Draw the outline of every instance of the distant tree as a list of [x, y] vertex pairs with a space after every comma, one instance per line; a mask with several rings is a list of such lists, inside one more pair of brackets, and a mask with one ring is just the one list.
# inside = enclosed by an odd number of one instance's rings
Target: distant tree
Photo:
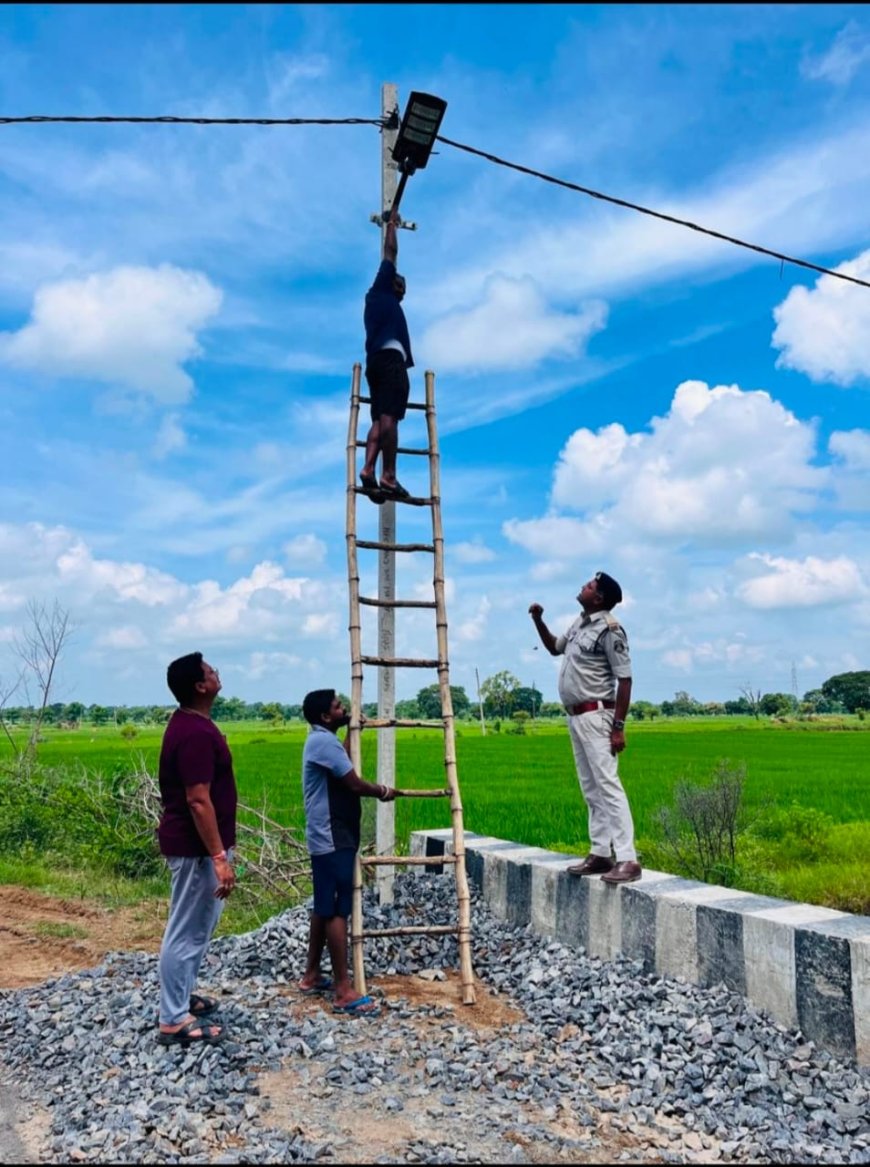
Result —
[[524, 711], [533, 717], [539, 715], [543, 702], [543, 694], [535, 687], [529, 687], [521, 686], [516, 691], [514, 695], [514, 709]]
[[794, 711], [796, 706], [795, 701], [792, 695], [783, 693], [766, 693], [760, 698], [759, 706], [760, 712], [766, 716], [783, 716]]
[[[396, 718], [403, 719], [416, 720], [422, 717], [416, 700], [412, 699], [404, 699], [396, 702], [395, 709]], [[374, 704], [375, 716], [377, 712], [377, 704]]]
[[659, 711], [657, 706], [650, 702], [641, 700], [632, 703], [630, 709], [630, 716], [639, 721], [647, 719], [651, 720], [657, 715]]
[[[442, 715], [440, 688], [439, 684], [434, 683], [419, 691], [415, 700], [421, 719], [439, 719]], [[455, 716], [460, 717], [465, 715], [469, 710], [470, 702], [463, 686], [450, 686], [451, 699]]]
[[724, 702], [725, 713], [729, 715], [748, 715], [752, 713], [752, 708], [744, 696], [737, 699]]
[[829, 678], [821, 685], [822, 691], [828, 698], [841, 702], [849, 713], [854, 713], [859, 709], [865, 709], [870, 708], [870, 671], [856, 671], [835, 675]]
[[485, 707], [485, 711], [491, 716], [497, 715], [501, 717], [509, 716], [514, 706], [516, 693], [521, 687], [517, 678], [507, 670], [503, 670], [483, 682], [480, 688]]
[[705, 715], [712, 716], [720, 716], [725, 714], [726, 712], [724, 704], [717, 702], [708, 702], [703, 705], [703, 711]]
[[847, 712], [842, 702], [826, 695], [820, 687], [806, 692], [803, 698], [803, 703], [806, 707], [806, 712], [821, 714], [834, 714]]
[[85, 706], [80, 702], [72, 702], [63, 707], [63, 720], [70, 722], [78, 722], [82, 720], [85, 712]]
[[262, 706], [261, 719], [270, 721], [274, 724], [282, 724], [284, 719], [283, 709], [280, 703], [276, 702], [266, 704]]
[[97, 726], [102, 725], [109, 721], [111, 714], [107, 708], [97, 704], [93, 704], [88, 707], [87, 714], [87, 718], [93, 725]]
[[547, 718], [556, 718], [564, 716], [565, 712], [564, 708], [560, 702], [544, 702], [540, 710], [540, 716]]

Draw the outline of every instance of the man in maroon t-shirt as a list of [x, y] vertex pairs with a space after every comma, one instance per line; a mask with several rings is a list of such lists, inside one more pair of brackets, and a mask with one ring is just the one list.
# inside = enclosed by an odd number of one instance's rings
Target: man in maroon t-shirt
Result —
[[200, 1020], [218, 1007], [215, 1000], [192, 993], [200, 967], [227, 897], [236, 883], [231, 853], [236, 841], [237, 793], [229, 747], [209, 714], [221, 687], [218, 673], [196, 652], [172, 661], [167, 670], [167, 684], [180, 705], [166, 725], [159, 762], [159, 783], [163, 808], [157, 832], [161, 852], [166, 858], [171, 874], [171, 898], [169, 914], [160, 954], [159, 1043], [188, 1045], [194, 1041], [212, 1044], [223, 1038], [223, 1027]]

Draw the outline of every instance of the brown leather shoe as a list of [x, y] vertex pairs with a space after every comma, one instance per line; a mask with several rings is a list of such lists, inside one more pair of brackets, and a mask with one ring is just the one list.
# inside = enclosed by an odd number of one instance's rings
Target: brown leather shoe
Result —
[[610, 872], [614, 865], [613, 861], [607, 857], [589, 854], [582, 862], [572, 865], [567, 868], [567, 872], [573, 875], [582, 876], [600, 874]]
[[641, 879], [642, 871], [641, 865], [635, 861], [623, 861], [617, 863], [607, 874], [602, 875], [602, 880], [608, 883], [617, 884], [631, 882]]

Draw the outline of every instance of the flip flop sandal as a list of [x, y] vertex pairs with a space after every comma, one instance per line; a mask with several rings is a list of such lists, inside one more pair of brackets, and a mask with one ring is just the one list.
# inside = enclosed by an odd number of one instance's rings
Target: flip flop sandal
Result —
[[389, 499], [400, 500], [410, 499], [411, 493], [397, 481], [393, 486], [380, 481], [380, 489], [384, 496]]
[[157, 1038], [158, 1043], [164, 1046], [180, 1045], [184, 1048], [188, 1048], [191, 1044], [198, 1043], [209, 1045], [215, 1045], [222, 1041], [224, 1034], [222, 1028], [217, 1034], [208, 1032], [215, 1027], [204, 1024], [198, 1018], [184, 1025], [178, 1030], [170, 1033], [159, 1031]]
[[368, 476], [361, 473], [360, 476], [362, 490], [366, 495], [369, 498], [378, 505], [382, 505], [384, 501], [383, 493], [379, 485], [375, 475]]
[[371, 997], [367, 995], [345, 1005], [333, 1005], [333, 1012], [347, 1015], [353, 1017], [377, 1017], [380, 1013], [380, 1006]]
[[196, 994], [191, 994], [189, 1002], [189, 1011], [196, 1017], [200, 1017], [208, 1015], [212, 1013], [218, 1009], [219, 1005], [218, 1001], [213, 998]]
[[333, 986], [333, 979], [327, 976], [323, 976], [315, 985], [309, 988], [300, 988], [300, 994], [307, 997], [318, 996], [324, 994], [332, 990]]

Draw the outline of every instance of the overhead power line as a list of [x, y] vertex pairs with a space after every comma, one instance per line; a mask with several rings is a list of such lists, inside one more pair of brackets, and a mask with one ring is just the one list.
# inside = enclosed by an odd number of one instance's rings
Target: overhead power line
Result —
[[354, 125], [365, 124], [382, 126], [384, 119], [362, 118], [238, 118], [159, 116], [73, 116], [32, 115], [17, 117], [0, 117], [0, 124], [49, 123], [109, 123], [164, 124], [229, 125], [255, 125], [274, 126], [307, 125]]
[[743, 240], [681, 218], [662, 212], [570, 182], [501, 158], [492, 154], [438, 135], [438, 141], [496, 164], [537, 178], [552, 184], [683, 227], [755, 252], [775, 258], [781, 261], [868, 288], [870, 283], [862, 279]]
[[[584, 195], [649, 216], [793, 265], [870, 289], [870, 282], [727, 234], [681, 218], [565, 180], [502, 158], [496, 155], [439, 135], [437, 141], [495, 164]], [[389, 118], [236, 118], [161, 116], [113, 116], [107, 115], [79, 116], [29, 115], [17, 117], [0, 116], [0, 125], [45, 123], [104, 124], [118, 123], [135, 124], [248, 125], [275, 126], [326, 125], [374, 125], [383, 129]]]

